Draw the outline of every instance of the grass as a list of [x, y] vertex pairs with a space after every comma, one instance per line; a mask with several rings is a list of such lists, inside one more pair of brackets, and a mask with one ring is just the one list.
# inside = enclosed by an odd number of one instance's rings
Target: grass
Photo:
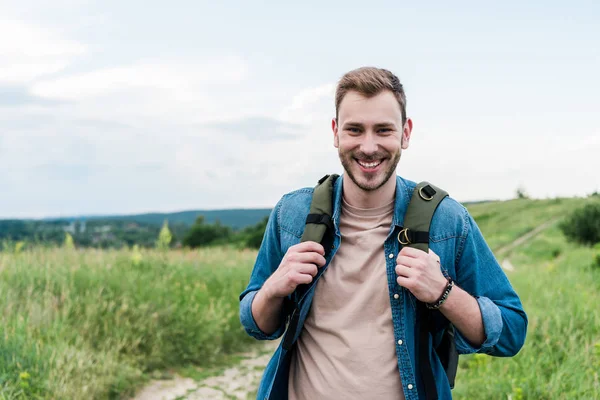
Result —
[[216, 250], [131, 253], [127, 251], [82, 251], [59, 249], [39, 249], [16, 254], [0, 253], [0, 297], [3, 302], [0, 317], [0, 399], [113, 399], [124, 398], [156, 371], [195, 365], [201, 367], [213, 367], [226, 360], [228, 354], [243, 350], [253, 340], [245, 335], [239, 323], [237, 295], [244, 289], [255, 252]]
[[[238, 315], [238, 296], [246, 285], [257, 252], [218, 248], [196, 251], [110, 251], [35, 248], [13, 253], [0, 253], [0, 361], [0, 400], [27, 399], [126, 399], [149, 378], [170, 375], [173, 371], [199, 379], [222, 370], [222, 366], [235, 363], [254, 341], [243, 332]], [[600, 287], [599, 248], [580, 247], [567, 241], [555, 224], [508, 255], [516, 270], [507, 275], [522, 299], [530, 320], [527, 340], [521, 352], [514, 358], [496, 358], [483, 355], [462, 356], [454, 396], [458, 399], [589, 399], [600, 398]], [[547, 221], [555, 221], [586, 201], [582, 199], [518, 200], [469, 206], [491, 247], [497, 250]]]
[[[456, 386], [453, 392], [456, 399], [596, 399], [600, 398], [600, 297], [600, 266], [596, 261], [600, 248], [583, 247], [569, 242], [558, 228], [554, 225], [512, 252], [510, 259], [516, 270], [507, 274], [522, 300], [529, 317], [528, 335], [524, 347], [518, 355], [512, 358], [499, 358], [482, 355], [461, 356]], [[515, 218], [497, 213], [497, 226], [481, 224], [485, 237], [490, 237], [497, 247], [504, 244], [498, 237], [504, 237], [502, 221], [507, 225]], [[521, 215], [523, 225], [526, 229], [545, 212], [538, 209]], [[550, 203], [552, 210], [546, 215], [560, 215], [554, 204]], [[507, 213], [511, 211], [508, 204], [503, 204]], [[574, 206], [580, 205], [580, 200], [574, 200]], [[515, 201], [515, 207], [523, 206]]]
[[599, 250], [574, 246], [566, 242], [557, 228], [551, 228], [515, 252], [511, 259], [517, 270], [508, 275], [520, 297], [529, 316], [528, 334], [524, 347], [517, 356], [507, 359], [478, 355], [462, 356], [454, 396], [463, 399], [477, 398], [496, 399], [550, 399], [589, 399], [600, 398], [600, 293], [600, 266], [594, 264], [594, 256]]
[[547, 222], [556, 220], [563, 217], [575, 208], [579, 207], [589, 201], [589, 199], [579, 198], [559, 198], [555, 199], [538, 200], [524, 199], [516, 199], [508, 201], [476, 204], [467, 207], [484, 234], [488, 243], [492, 249], [497, 250], [511, 243], [518, 238]]

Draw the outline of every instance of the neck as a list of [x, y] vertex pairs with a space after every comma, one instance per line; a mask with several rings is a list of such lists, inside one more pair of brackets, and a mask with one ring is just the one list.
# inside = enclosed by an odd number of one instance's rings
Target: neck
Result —
[[366, 191], [358, 187], [347, 174], [343, 174], [343, 196], [347, 203], [354, 207], [366, 209], [380, 207], [390, 203], [394, 199], [397, 181], [395, 173], [390, 178], [384, 185], [377, 189], [372, 191]]

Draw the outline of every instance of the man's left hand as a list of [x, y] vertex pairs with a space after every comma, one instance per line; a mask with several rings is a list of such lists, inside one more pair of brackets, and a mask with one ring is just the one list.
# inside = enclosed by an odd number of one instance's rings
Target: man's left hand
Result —
[[403, 247], [397, 258], [396, 272], [398, 284], [406, 288], [421, 302], [430, 303], [436, 302], [442, 294], [448, 282], [441, 271], [440, 264], [440, 257], [430, 249], [429, 253], [416, 249], [408, 247]]

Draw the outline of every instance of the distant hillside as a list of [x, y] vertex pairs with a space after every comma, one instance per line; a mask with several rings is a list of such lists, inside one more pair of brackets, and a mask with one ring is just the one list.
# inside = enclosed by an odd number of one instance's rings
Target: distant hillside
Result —
[[[271, 209], [226, 209], [224, 210], [195, 210], [167, 213], [151, 213], [123, 215], [87, 216], [60, 218], [59, 220], [83, 220], [126, 221], [134, 222], [143, 224], [162, 225], [165, 219], [169, 221], [169, 224], [182, 224], [191, 226], [199, 215], [203, 215], [206, 223], [213, 223], [218, 220], [222, 225], [230, 226], [234, 229], [239, 229], [257, 224], [266, 216], [270, 215]], [[58, 219], [54, 218], [53, 221]]]

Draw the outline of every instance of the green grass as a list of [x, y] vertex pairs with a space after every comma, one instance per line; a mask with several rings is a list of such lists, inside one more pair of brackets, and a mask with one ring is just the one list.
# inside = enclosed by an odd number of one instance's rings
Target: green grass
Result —
[[146, 252], [137, 254], [127, 251], [79, 251], [59, 249], [38, 249], [16, 254], [0, 253], [0, 298], [3, 302], [0, 317], [0, 399], [91, 399], [124, 398], [149, 377], [152, 371], [196, 365], [200, 367], [214, 367], [225, 360], [228, 354], [245, 349], [252, 340], [244, 333], [239, 321], [237, 296], [245, 287], [255, 253], [217, 249], [198, 251]]
[[563, 217], [574, 209], [586, 203], [590, 199], [578, 198], [560, 198], [544, 200], [516, 199], [508, 201], [477, 204], [468, 206], [468, 210], [475, 219], [491, 248], [497, 250], [511, 243], [518, 238], [546, 222], [553, 221]]
[[[462, 356], [453, 395], [458, 399], [595, 399], [600, 398], [600, 306], [600, 267], [595, 260], [600, 252], [600, 248], [581, 247], [568, 241], [557, 227], [553, 226], [513, 251], [510, 259], [517, 270], [506, 273], [522, 300], [529, 317], [528, 335], [524, 347], [518, 355], [512, 358], [499, 358], [482, 355]], [[483, 225], [492, 241], [497, 237], [491, 225]], [[534, 217], [526, 213], [521, 215], [524, 221], [534, 221]], [[534, 214], [543, 215], [543, 210], [536, 210]], [[504, 221], [509, 221], [512, 217], [506, 216]], [[502, 221], [499, 215], [497, 220]]]
[[[219, 248], [197, 251], [106, 251], [33, 248], [16, 254], [0, 252], [0, 399], [126, 399], [149, 378], [170, 375], [175, 372], [200, 379], [222, 370], [222, 366], [239, 361], [239, 354], [256, 342], [245, 334], [239, 322], [238, 295], [246, 287], [256, 252]], [[595, 399], [600, 390], [600, 283], [599, 248], [582, 247], [566, 241], [556, 224], [508, 254], [516, 270], [506, 273], [522, 299], [530, 321], [526, 345], [515, 358], [496, 358], [483, 355], [462, 356], [454, 396], [458, 399]], [[581, 199], [517, 200], [468, 206], [495, 252], [545, 222], [561, 218], [587, 200]]]

